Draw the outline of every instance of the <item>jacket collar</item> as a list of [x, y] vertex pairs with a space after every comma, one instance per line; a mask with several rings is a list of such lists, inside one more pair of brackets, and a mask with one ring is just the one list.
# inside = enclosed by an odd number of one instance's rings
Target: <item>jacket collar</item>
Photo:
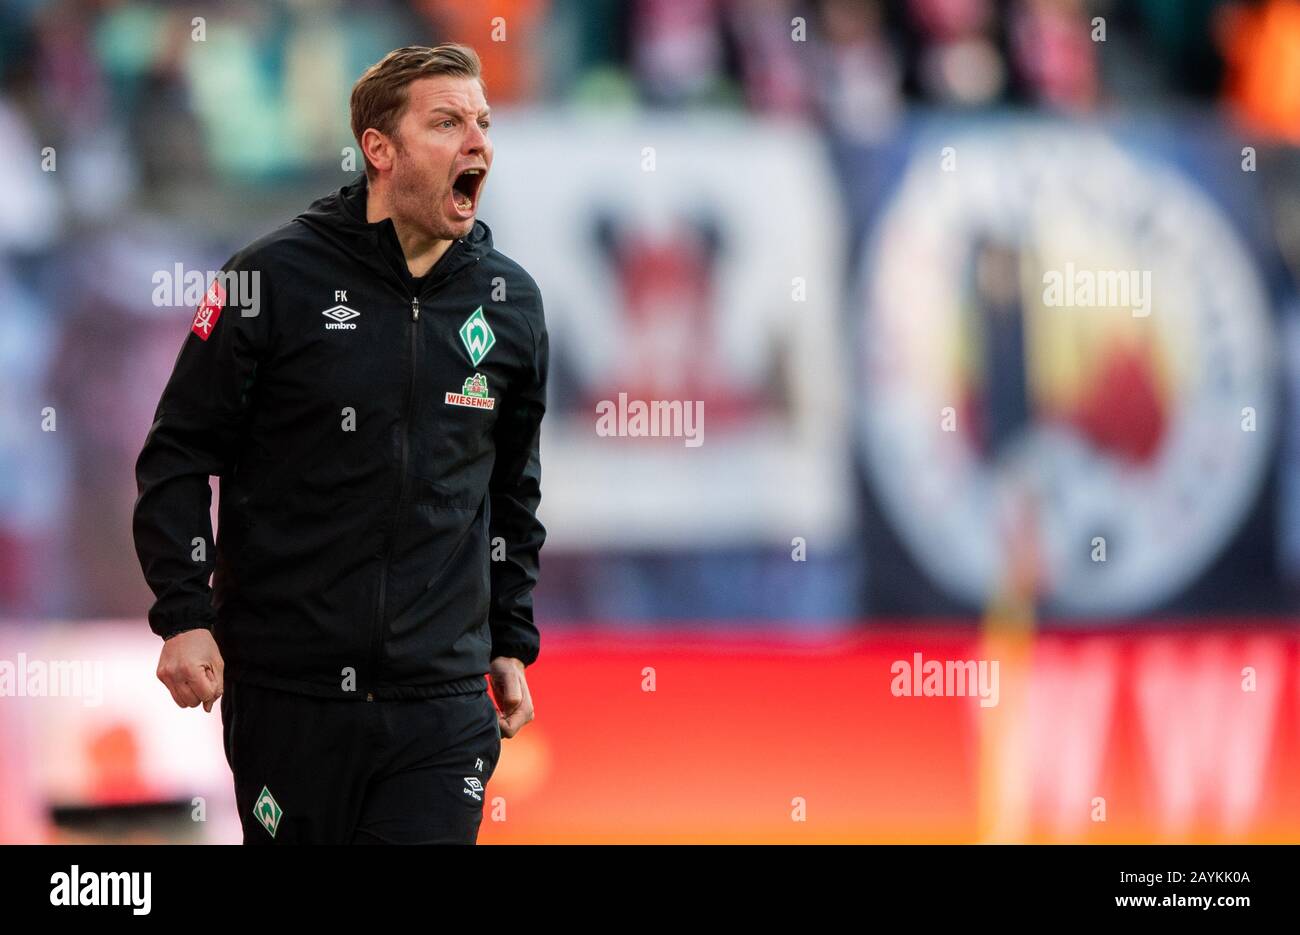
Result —
[[[390, 278], [395, 277], [409, 290], [413, 283], [391, 218], [375, 222], [365, 220], [369, 181], [362, 171], [354, 179], [337, 190], [316, 200], [295, 219], [338, 245], [380, 275]], [[470, 233], [453, 243], [425, 277], [426, 286], [437, 285], [489, 254], [492, 249], [491, 231], [486, 224], [476, 218]]]

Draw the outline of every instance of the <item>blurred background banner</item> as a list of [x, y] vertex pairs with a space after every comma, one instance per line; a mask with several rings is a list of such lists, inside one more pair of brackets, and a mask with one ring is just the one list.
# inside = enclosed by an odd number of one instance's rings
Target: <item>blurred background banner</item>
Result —
[[[98, 837], [233, 841], [236, 825], [216, 714], [177, 709], [154, 674], [159, 644], [144, 622], [150, 601], [130, 539], [135, 460], [210, 270], [364, 168], [348, 126], [348, 91], [363, 69], [395, 46], [463, 40], [482, 55], [497, 154], [480, 213], [500, 249], [534, 274], [544, 297], [553, 353], [540, 512], [549, 532], [536, 599], [543, 653], [529, 674], [540, 717], [504, 749], [499, 779], [509, 819], [485, 818], [483, 840], [1296, 840], [1300, 835], [1296, 631], [1300, 568], [1300, 0], [359, 0], [200, 0], [3, 0], [0, 8], [0, 356], [0, 841]], [[894, 663], [922, 659], [1000, 662], [1000, 701], [892, 694]]]
[[[897, 146], [900, 172], [884, 181], [880, 209], [864, 208], [866, 235], [850, 310], [858, 312], [854, 362], [857, 426], [869, 499], [887, 522], [870, 524], [869, 550], [916, 566], [915, 573], [872, 578], [870, 607], [888, 613], [941, 609], [943, 597], [969, 608], [983, 606], [1001, 586], [1010, 550], [1028, 535], [1038, 543], [1044, 606], [1082, 618], [1147, 612], [1200, 593], [1196, 606], [1238, 609], [1280, 606], [1283, 582], [1271, 560], [1278, 543], [1267, 519], [1275, 504], [1280, 431], [1279, 322], [1270, 294], [1271, 242], [1260, 238], [1269, 220], [1257, 193], [1240, 185], [1242, 145], [1225, 126], [1158, 120], [1084, 127], [1021, 118], [954, 124], [926, 119]], [[849, 163], [861, 178], [880, 160], [873, 150], [854, 149]]]
[[[940, 696], [926, 666], [937, 660], [976, 660], [990, 653], [971, 629], [936, 626], [940, 621], [879, 621], [870, 633], [809, 641], [682, 628], [651, 635], [559, 628], [529, 681], [541, 716], [506, 744], [485, 805], [481, 843], [656, 843], [1295, 842], [1300, 823], [1300, 645], [1275, 622], [1253, 619], [1231, 633], [1206, 632], [1190, 620], [1168, 621], [1155, 632], [1041, 636], [1027, 666], [1017, 672], [1006, 655], [983, 676], [968, 668], [962, 696]], [[23, 667], [17, 681], [29, 694], [6, 698], [0, 710], [4, 763], [0, 824], [5, 840], [237, 842], [240, 835], [217, 716], [158, 702], [152, 636], [130, 622], [83, 622], [0, 633], [0, 652]], [[645, 692], [646, 666], [652, 667], [656, 691]], [[845, 683], [859, 686], [846, 703]]]

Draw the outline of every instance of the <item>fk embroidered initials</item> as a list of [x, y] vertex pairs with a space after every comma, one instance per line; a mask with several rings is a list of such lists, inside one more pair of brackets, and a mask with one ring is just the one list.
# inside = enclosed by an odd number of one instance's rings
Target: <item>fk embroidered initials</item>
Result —
[[226, 299], [226, 294], [225, 290], [219, 281], [213, 281], [197, 310], [192, 325], [191, 330], [204, 341], [208, 340], [219, 318]]

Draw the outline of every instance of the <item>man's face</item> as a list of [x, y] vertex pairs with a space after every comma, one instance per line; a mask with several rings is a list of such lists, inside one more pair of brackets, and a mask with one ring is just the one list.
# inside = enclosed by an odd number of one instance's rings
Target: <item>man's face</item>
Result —
[[484, 183], [492, 162], [493, 150], [488, 135], [488, 107], [478, 78], [438, 76], [418, 79], [408, 86], [408, 101], [396, 133], [392, 185], [395, 212], [407, 222], [420, 227], [437, 239], [458, 239], [471, 231]]

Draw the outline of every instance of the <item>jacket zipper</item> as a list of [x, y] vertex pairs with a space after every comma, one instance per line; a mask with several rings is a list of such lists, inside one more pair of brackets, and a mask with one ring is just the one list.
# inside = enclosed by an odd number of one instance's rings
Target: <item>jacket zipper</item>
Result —
[[[405, 493], [407, 468], [409, 453], [409, 436], [416, 381], [416, 372], [418, 360], [418, 332], [419, 298], [412, 294], [411, 301], [410, 353], [410, 372], [405, 407], [402, 417], [401, 452], [397, 494], [391, 529], [385, 549], [379, 583], [378, 611], [376, 622], [376, 633], [372, 635], [372, 645], [371, 674], [372, 686], [378, 682], [379, 662], [384, 644], [386, 588], [389, 564], [394, 545]], [[373, 692], [367, 692], [366, 701], [374, 701]]]

